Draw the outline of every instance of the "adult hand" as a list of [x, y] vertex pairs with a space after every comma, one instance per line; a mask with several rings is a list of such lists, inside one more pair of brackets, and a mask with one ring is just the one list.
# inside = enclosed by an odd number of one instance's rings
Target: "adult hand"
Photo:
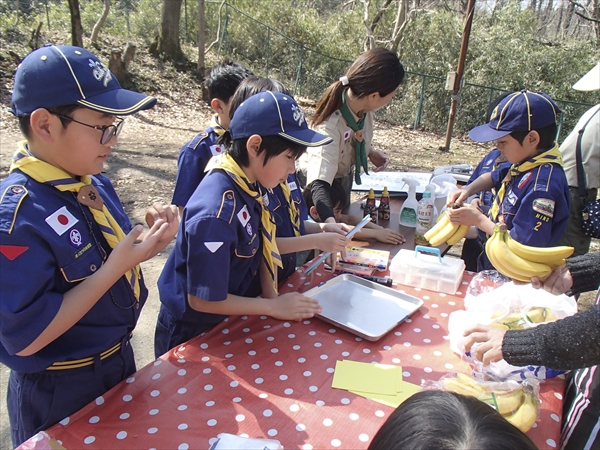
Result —
[[463, 335], [466, 337], [464, 341], [465, 352], [469, 352], [485, 365], [488, 365], [489, 363], [499, 361], [503, 359], [502, 348], [502, 343], [506, 330], [496, 328], [492, 328], [488, 326], [479, 324], [466, 330]]
[[537, 289], [541, 288], [555, 295], [559, 295], [564, 293], [570, 289], [573, 285], [572, 275], [565, 264], [555, 268], [548, 276], [542, 279], [535, 277], [531, 279], [532, 286]]
[[384, 153], [377, 150], [372, 149], [368, 155], [370, 160], [376, 167], [373, 172], [378, 172], [382, 171], [386, 169], [388, 165], [390, 160], [388, 156]]
[[296, 292], [292, 292], [281, 295], [273, 300], [271, 304], [271, 310], [269, 315], [277, 319], [284, 320], [294, 320], [299, 321], [303, 319], [312, 318], [316, 314], [320, 313], [322, 309], [317, 300], [305, 296]]
[[465, 204], [461, 207], [456, 209], [451, 208], [447, 208], [446, 210], [449, 218], [452, 223], [456, 224], [474, 226], [478, 226], [483, 216], [485, 217], [481, 211], [477, 208], [470, 204]]

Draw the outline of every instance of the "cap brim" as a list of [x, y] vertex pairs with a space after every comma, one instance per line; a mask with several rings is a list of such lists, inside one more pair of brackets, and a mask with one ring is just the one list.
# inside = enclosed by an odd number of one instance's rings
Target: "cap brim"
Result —
[[132, 91], [120, 88], [117, 88], [98, 95], [77, 101], [77, 103], [87, 108], [103, 113], [113, 115], [128, 115], [133, 114], [139, 111], [152, 108], [157, 102], [156, 98]]
[[573, 89], [581, 91], [589, 91], [596, 90], [600, 89], [600, 62], [594, 67], [576, 83], [573, 85]]
[[292, 133], [280, 132], [279, 135], [284, 138], [290, 141], [309, 147], [316, 147], [329, 144], [333, 141], [330, 137], [324, 134], [319, 133], [313, 130], [306, 128], [308, 129], [296, 130]]
[[486, 142], [495, 140], [505, 136], [511, 133], [511, 131], [496, 130], [488, 125], [490, 124], [484, 124], [474, 128], [469, 131], [469, 137], [473, 140], [479, 142]]

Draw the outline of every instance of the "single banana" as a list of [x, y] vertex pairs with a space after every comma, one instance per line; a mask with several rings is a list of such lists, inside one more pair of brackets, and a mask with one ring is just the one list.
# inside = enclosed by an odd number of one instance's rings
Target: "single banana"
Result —
[[449, 219], [447, 214], [444, 213], [439, 216], [436, 225], [435, 225], [424, 234], [424, 238], [430, 242], [430, 238], [432, 238], [437, 234], [449, 223]]
[[446, 241], [449, 246], [451, 246], [457, 243], [464, 238], [469, 230], [470, 227], [467, 225], [459, 225], [459, 226], [456, 232]]
[[514, 414], [505, 416], [505, 419], [525, 433], [533, 426], [537, 419], [537, 401], [534, 395], [530, 394], [526, 394], [523, 403]]
[[501, 391], [492, 391], [490, 397], [491, 401], [485, 401], [492, 406], [502, 415], [508, 415], [518, 410], [523, 403], [524, 399], [524, 393], [522, 387], [506, 393]]
[[552, 261], [544, 262], [552, 269], [554, 269], [558, 267], [566, 264], [566, 261], [563, 257], [563, 259]]
[[448, 221], [448, 222], [444, 228], [430, 239], [427, 239], [432, 247], [436, 247], [442, 244], [446, 241], [456, 232], [459, 227], [459, 224], [454, 224]]
[[550, 262], [559, 261], [569, 257], [574, 252], [574, 248], [569, 246], [541, 247], [528, 246], [520, 243], [510, 237], [509, 233], [506, 239], [507, 247], [515, 254], [520, 257], [533, 262], [548, 264]]
[[463, 395], [472, 396], [478, 398], [484, 395], [484, 391], [478, 387], [474, 387], [473, 385], [462, 382], [456, 378], [445, 378], [443, 381], [443, 386], [445, 390], [457, 393]]
[[545, 321], [545, 308], [537, 307], [528, 311], [525, 315], [526, 319], [531, 323], [541, 323]]

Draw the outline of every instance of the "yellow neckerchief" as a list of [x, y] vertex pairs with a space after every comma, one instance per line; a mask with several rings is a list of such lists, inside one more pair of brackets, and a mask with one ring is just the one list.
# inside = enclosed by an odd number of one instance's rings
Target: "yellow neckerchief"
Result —
[[280, 184], [284, 197], [287, 202], [289, 206], [288, 210], [291, 222], [293, 226], [295, 236], [301, 236], [300, 227], [300, 219], [298, 211], [295, 203], [291, 197], [291, 191], [287, 179], [285, 182]]
[[[81, 188], [92, 185], [90, 175], [82, 176], [80, 181], [76, 179], [61, 169], [37, 158], [30, 153], [27, 148], [27, 141], [21, 141], [18, 145], [18, 149], [15, 153], [9, 172], [19, 170], [38, 182], [52, 186], [60, 191], [78, 193]], [[113, 249], [126, 235], [103, 202], [100, 210], [92, 207], [88, 207], [109, 245]], [[135, 296], [139, 301], [140, 293], [140, 269], [139, 264], [125, 274]]]
[[218, 116], [219, 115], [215, 114], [212, 119], [210, 125], [215, 133], [219, 136], [223, 135], [224, 134], [226, 130], [220, 125]]
[[249, 181], [237, 162], [231, 157], [229, 153], [221, 154], [219, 159], [215, 161], [214, 168], [224, 170], [241, 189], [259, 203], [261, 207], [261, 219], [263, 242], [263, 256], [270, 274], [272, 283], [276, 293], [278, 291], [276, 266], [282, 268], [281, 257], [278, 250], [275, 238], [276, 232], [276, 226], [274, 222], [271, 218], [271, 213], [264, 204], [262, 194], [260, 189], [255, 189]]
[[496, 222], [500, 210], [500, 206], [502, 203], [509, 183], [512, 178], [517, 176], [534, 168], [546, 163], [554, 163], [562, 165], [562, 157], [557, 143], [555, 142], [554, 146], [549, 150], [523, 162], [518, 165], [514, 164], [511, 166], [509, 172], [502, 182], [502, 185], [492, 204], [488, 216], [492, 221]]

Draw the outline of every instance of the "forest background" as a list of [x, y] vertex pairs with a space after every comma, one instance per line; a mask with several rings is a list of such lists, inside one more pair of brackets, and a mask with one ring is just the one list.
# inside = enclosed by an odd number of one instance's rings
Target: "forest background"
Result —
[[[571, 131], [581, 114], [591, 106], [600, 102], [600, 92], [577, 92], [571, 86], [600, 60], [600, 0], [531, 0], [520, 2], [506, 0], [476, 1], [464, 69], [464, 86], [457, 95], [445, 88], [447, 73], [457, 70], [469, 1], [453, 0], [231, 0], [224, 2], [193, 0], [0, 0], [0, 178], [6, 177], [16, 142], [22, 138], [9, 109], [14, 72], [18, 63], [29, 51], [48, 42], [68, 45], [76, 39], [105, 62], [132, 43], [137, 48], [122, 82], [126, 86], [158, 97], [158, 106], [130, 117], [105, 167], [132, 221], [142, 222], [145, 208], [154, 201], [170, 203], [174, 182], [179, 147], [207, 126], [212, 112], [203, 99], [202, 79], [205, 70], [226, 57], [248, 65], [257, 75], [275, 77], [288, 86], [308, 113], [328, 85], [341, 76], [359, 53], [376, 45], [397, 51], [407, 71], [406, 81], [388, 107], [378, 112], [374, 140], [377, 147], [391, 156], [389, 171], [430, 171], [439, 166], [461, 163], [476, 165], [490, 147], [470, 141], [465, 135], [468, 129], [483, 122], [488, 103], [500, 93], [525, 88], [545, 91], [555, 98], [563, 110], [559, 142]], [[151, 293], [132, 339], [139, 368], [153, 360], [152, 339], [159, 303], [155, 283], [171, 247], [142, 266]], [[5, 399], [8, 370], [4, 365], [0, 369], [0, 450], [11, 449]], [[450, 148], [442, 151], [452, 97], [458, 104]], [[79, 26], [72, 26], [73, 15], [80, 17]], [[592, 241], [592, 251], [599, 251], [598, 241]]]

